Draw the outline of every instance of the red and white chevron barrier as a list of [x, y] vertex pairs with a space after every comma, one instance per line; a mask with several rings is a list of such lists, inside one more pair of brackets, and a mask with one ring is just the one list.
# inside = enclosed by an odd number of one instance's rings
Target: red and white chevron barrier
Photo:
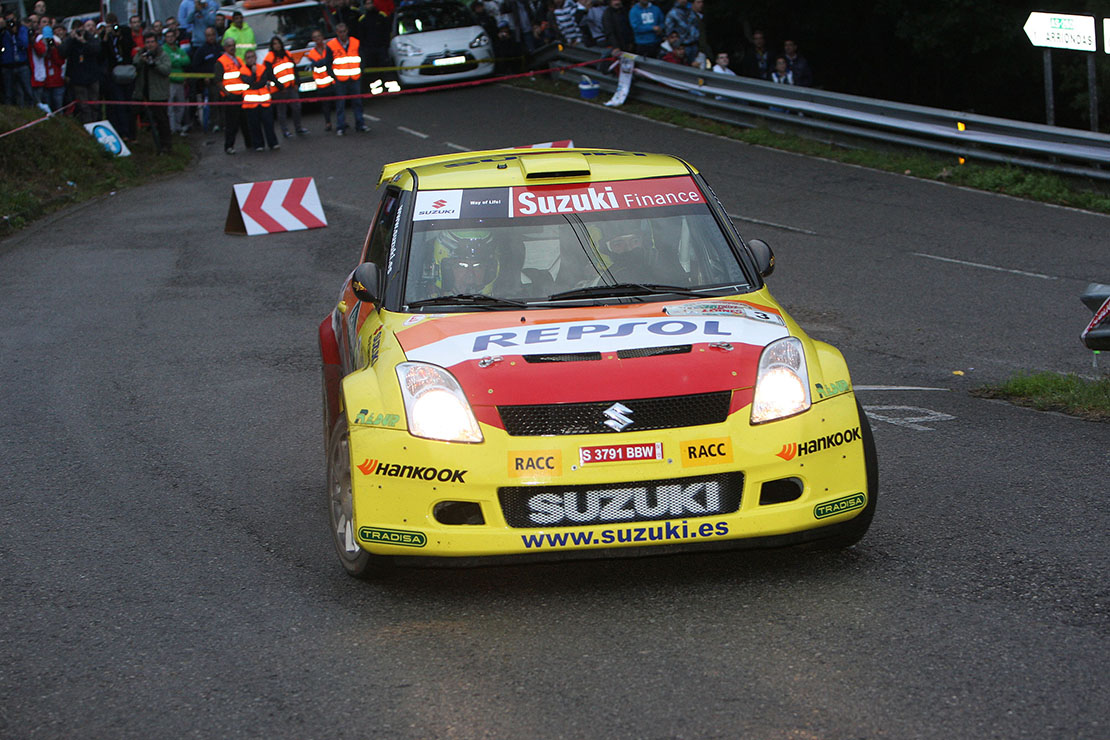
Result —
[[313, 178], [299, 178], [236, 184], [229, 207], [225, 227], [225, 233], [253, 235], [326, 227], [327, 223]]

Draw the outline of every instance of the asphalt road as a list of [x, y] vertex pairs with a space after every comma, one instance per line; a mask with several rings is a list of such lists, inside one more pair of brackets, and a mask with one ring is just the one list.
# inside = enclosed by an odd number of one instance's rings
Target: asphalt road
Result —
[[[1077, 335], [1090, 315], [1077, 298], [1087, 281], [1110, 281], [1107, 218], [756, 148], [518, 89], [490, 87], [373, 101], [369, 136], [323, 137], [319, 117], [307, 116], [313, 134], [274, 153], [225, 156], [215, 140], [189, 172], [75, 208], [0, 243], [0, 737], [412, 737], [1105, 738], [1109, 731], [1107, 553], [1110, 426], [974, 398], [967, 389], [1020, 368], [1093, 372]], [[327, 531], [315, 334], [365, 238], [379, 166], [394, 159], [572, 137], [578, 144], [674, 152], [702, 169], [746, 235], [768, 239], [779, 258], [771, 288], [811, 333], [843, 348], [878, 438], [882, 497], [869, 537], [844, 554], [729, 553], [463, 570], [409, 570], [370, 585], [347, 578], [335, 561]], [[222, 233], [233, 182], [315, 176], [330, 226], [316, 231], [246, 238]]]

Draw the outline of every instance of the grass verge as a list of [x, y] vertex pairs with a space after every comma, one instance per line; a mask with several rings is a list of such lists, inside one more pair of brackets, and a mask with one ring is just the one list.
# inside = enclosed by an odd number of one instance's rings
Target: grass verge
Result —
[[[0, 139], [0, 171], [5, 175], [0, 180], [0, 238], [10, 235], [29, 223], [61, 208], [125, 187], [145, 182], [164, 174], [183, 170], [193, 158], [187, 143], [175, 139], [173, 154], [156, 156], [152, 134], [144, 130], [135, 144], [128, 144], [133, 156], [120, 158], [113, 157], [71, 116], [58, 116]], [[40, 110], [0, 105], [0, 134], [42, 117]]]
[[985, 386], [972, 390], [972, 394], [980, 397], [1005, 399], [1013, 403], [1038, 409], [1056, 411], [1094, 421], [1110, 422], [1110, 375], [1096, 380], [1088, 380], [1073, 374], [1063, 375], [1055, 373], [1045, 372], [1033, 374], [1020, 373], [998, 386]]
[[[630, 101], [620, 107], [623, 111], [648, 118], [753, 144], [926, 179], [940, 180], [967, 187], [1102, 213], [1110, 213], [1110, 195], [1099, 191], [1096, 184], [1079, 178], [1068, 178], [1050, 173], [1013, 166], [971, 161], [961, 165], [953, 157], [910, 150], [884, 151], [851, 148], [814, 140], [791, 134], [775, 132], [763, 127], [745, 128], [704, 118], [673, 109]], [[579, 99], [578, 84], [536, 76], [515, 81], [509, 84]], [[599, 96], [593, 103], [601, 106], [604, 101]]]

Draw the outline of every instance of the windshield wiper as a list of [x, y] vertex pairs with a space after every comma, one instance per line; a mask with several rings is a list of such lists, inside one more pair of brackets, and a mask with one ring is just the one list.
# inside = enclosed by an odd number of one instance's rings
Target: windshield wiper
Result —
[[675, 294], [696, 297], [705, 297], [702, 293], [684, 287], [651, 283], [619, 283], [610, 285], [601, 285], [585, 287], [564, 291], [550, 295], [548, 300], [562, 300], [578, 298], [599, 297], [614, 297], [636, 295], [661, 294]]
[[419, 300], [407, 304], [407, 308], [416, 308], [426, 306], [459, 305], [489, 308], [500, 306], [518, 308], [526, 307], [526, 303], [520, 301], [481, 294], [466, 293], [464, 294], [448, 295]]

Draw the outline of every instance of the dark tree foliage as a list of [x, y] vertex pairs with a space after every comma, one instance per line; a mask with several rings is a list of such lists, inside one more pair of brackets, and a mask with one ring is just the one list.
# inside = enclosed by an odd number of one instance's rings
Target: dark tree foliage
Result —
[[[1110, 17], [1110, 3], [1105, 0], [1069, 0], [1065, 3], [1007, 2], [1000, 0], [843, 0], [839, 2], [795, 0], [791, 2], [705, 0], [711, 47], [732, 52], [735, 65], [739, 67], [740, 50], [748, 48], [752, 29], [763, 30], [773, 51], [780, 52], [783, 39], [792, 38], [814, 69], [815, 84], [823, 89], [929, 106], [1039, 122], [1045, 122], [1043, 50], [1031, 44], [1022, 29], [1030, 10], [1047, 10], [1096, 16], [1096, 33], [1102, 35], [1102, 17]], [[1088, 129], [1087, 53], [1056, 50], [1052, 51], [1057, 119], [1059, 125]], [[1103, 53], [1101, 37], [1097, 57], [1101, 130], [1110, 131], [1110, 55]]]

